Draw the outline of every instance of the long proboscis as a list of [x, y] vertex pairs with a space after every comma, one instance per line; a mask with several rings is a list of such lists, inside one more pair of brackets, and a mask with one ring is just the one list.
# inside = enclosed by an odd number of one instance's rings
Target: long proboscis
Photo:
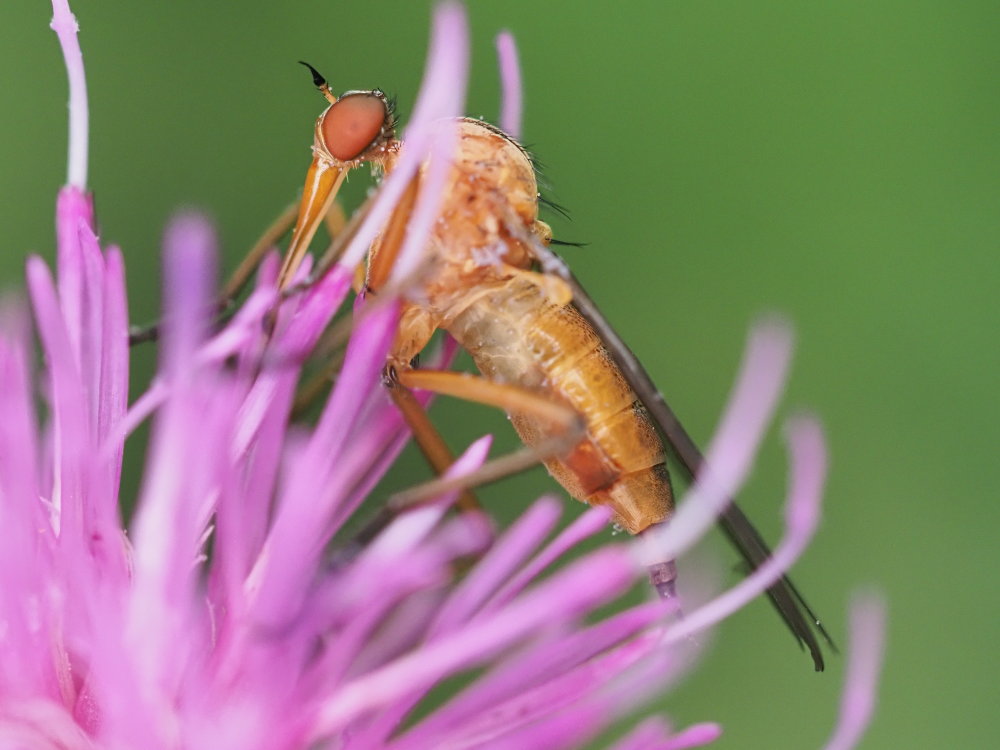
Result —
[[[691, 479], [695, 479], [705, 462], [703, 454], [666, 401], [639, 360], [610, 324], [564, 262], [549, 249], [535, 242], [532, 249], [544, 272], [555, 274], [569, 285], [573, 294], [573, 305], [595, 330], [630, 385], [651, 416], [677, 460]], [[767, 591], [771, 602], [800, 645], [808, 648], [818, 672], [824, 669], [823, 652], [813, 630], [817, 631], [833, 651], [837, 650], [832, 638], [791, 580], [785, 576]], [[719, 520], [720, 527], [750, 567], [755, 569], [771, 556], [771, 551], [757, 530], [735, 502], [731, 501]]]

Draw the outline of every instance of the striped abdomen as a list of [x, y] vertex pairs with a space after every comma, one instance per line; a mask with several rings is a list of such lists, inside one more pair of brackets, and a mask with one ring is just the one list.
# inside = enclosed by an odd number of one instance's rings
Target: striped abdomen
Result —
[[[490, 379], [550, 392], [554, 399], [573, 408], [585, 421], [586, 435], [568, 455], [544, 462], [549, 471], [574, 498], [595, 505], [611, 505], [618, 523], [634, 534], [667, 518], [672, 510], [672, 496], [662, 445], [646, 413], [592, 328], [571, 305], [557, 306], [531, 281], [516, 277], [497, 285], [485, 294], [478, 292], [474, 301], [444, 326], [472, 356], [479, 370]], [[526, 445], [535, 445], [551, 436], [551, 426], [534, 418], [511, 414], [512, 423]]]

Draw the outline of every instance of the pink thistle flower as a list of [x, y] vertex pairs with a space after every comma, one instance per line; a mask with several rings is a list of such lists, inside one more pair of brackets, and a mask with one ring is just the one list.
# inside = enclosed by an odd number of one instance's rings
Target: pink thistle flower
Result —
[[[70, 79], [70, 178], [57, 199], [57, 278], [38, 257], [27, 261], [27, 287], [43, 363], [37, 370], [28, 315], [12, 301], [0, 311], [0, 514], [6, 531], [0, 563], [0, 746], [23, 748], [436, 748], [580, 746], [669, 686], [690, 666], [697, 646], [691, 638], [764, 590], [800, 555], [816, 527], [826, 462], [822, 434], [814, 419], [800, 416], [787, 427], [791, 467], [786, 537], [770, 562], [730, 592], [675, 621], [657, 600], [596, 620], [592, 616], [644, 578], [646, 562], [674, 558], [699, 538], [746, 475], [784, 382], [791, 346], [787, 327], [770, 321], [754, 329], [732, 399], [709, 453], [709, 467], [664, 533], [637, 542], [608, 545], [554, 569], [570, 549], [607, 526], [606, 510], [592, 508], [546, 544], [562, 505], [544, 497], [509, 529], [498, 531], [481, 515], [447, 516], [452, 496], [395, 518], [372, 542], [348, 554], [328, 555], [330, 541], [356, 511], [407, 439], [403, 422], [380, 390], [380, 372], [396, 325], [397, 305], [373, 306], [359, 317], [339, 379], [314, 428], [288, 424], [301, 362], [347, 295], [352, 271], [409, 177], [431, 153], [444, 164], [451, 136], [434, 122], [459, 113], [466, 65], [464, 12], [445, 4], [437, 11], [427, 74], [400, 168], [390, 178], [347, 260], [302, 294], [279, 301], [274, 258], [262, 267], [256, 289], [221, 331], [211, 327], [215, 249], [213, 228], [197, 214], [176, 217], [165, 234], [164, 324], [159, 372], [144, 394], [128, 407], [128, 311], [121, 252], [100, 246], [86, 180], [87, 103], [76, 25], [65, 0], [52, 0]], [[870, 599], [857, 610], [842, 718], [828, 748], [848, 748], [858, 740], [872, 711], [883, 629], [881, 606]], [[138, 423], [152, 416], [153, 430], [137, 512], [127, 535], [118, 508], [124, 442]], [[661, 717], [641, 722], [615, 746], [624, 750], [697, 747], [713, 741], [722, 730], [712, 723], [676, 731]], [[429, 173], [403, 263], [412, 263], [439, 201]], [[413, 716], [431, 688], [472, 670], [477, 675], [440, 707]], [[486, 460], [488, 437], [472, 444], [451, 470], [457, 476]], [[505, 81], [518, 88], [512, 39], [500, 41]], [[508, 100], [503, 122], [518, 129], [520, 92]], [[455, 577], [456, 563], [478, 557], [465, 576]]]

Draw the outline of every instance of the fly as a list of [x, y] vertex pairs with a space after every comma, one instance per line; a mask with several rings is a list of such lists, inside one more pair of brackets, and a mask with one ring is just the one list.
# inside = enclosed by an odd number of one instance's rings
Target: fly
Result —
[[[427, 240], [426, 261], [414, 292], [402, 308], [398, 332], [386, 365], [386, 384], [435, 470], [443, 473], [452, 458], [410, 393], [411, 389], [429, 390], [505, 409], [527, 450], [489, 464], [469, 482], [488, 481], [541, 460], [555, 479], [577, 500], [611, 508], [615, 523], [633, 535], [669, 520], [674, 504], [664, 440], [691, 478], [698, 474], [705, 460], [634, 355], [610, 326], [562, 261], [549, 250], [552, 231], [538, 216], [539, 199], [534, 167], [525, 149], [500, 129], [479, 120], [460, 118], [454, 123], [458, 143], [438, 214]], [[401, 153], [391, 103], [380, 90], [350, 91], [337, 98], [317, 70], [309, 65], [316, 86], [330, 103], [315, 123], [313, 152], [291, 242], [278, 277], [280, 286], [287, 289], [349, 169], [367, 163], [389, 173]], [[376, 295], [386, 286], [420, 188], [420, 173], [413, 179], [369, 252], [362, 292]], [[833, 647], [832, 640], [787, 576], [769, 590], [770, 599], [796, 638], [810, 650], [817, 671], [824, 668], [823, 656], [813, 628]], [[471, 355], [481, 375], [423, 370], [410, 366], [437, 330], [445, 330]], [[767, 544], [739, 508], [731, 503], [719, 523], [751, 569], [759, 566], [771, 555]], [[649, 576], [662, 597], [674, 596], [674, 564], [670, 560], [652, 568]]]

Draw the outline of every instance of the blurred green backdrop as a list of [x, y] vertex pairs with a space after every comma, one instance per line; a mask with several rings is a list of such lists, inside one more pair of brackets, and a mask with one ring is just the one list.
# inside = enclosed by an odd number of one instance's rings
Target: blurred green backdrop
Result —
[[[570, 210], [572, 221], [550, 216], [558, 237], [590, 243], [567, 253], [577, 273], [649, 368], [695, 435], [705, 441], [728, 391], [749, 322], [764, 311], [783, 311], [795, 322], [800, 342], [784, 415], [802, 406], [819, 412], [828, 428], [833, 462], [823, 529], [794, 576], [842, 641], [847, 594], [860, 583], [875, 582], [889, 595], [891, 623], [880, 707], [864, 747], [987, 747], [996, 730], [999, 484], [991, 473], [998, 445], [998, 241], [1000, 225], [1000, 13], [995, 2], [738, 1], [598, 3], [511, 1], [469, 4], [475, 46], [468, 112], [495, 120], [498, 88], [492, 37], [506, 27], [518, 38], [527, 85], [524, 136], [544, 163], [554, 198]], [[430, 5], [424, 2], [164, 3], [76, 0], [92, 101], [91, 173], [104, 240], [122, 244], [127, 258], [133, 319], [147, 321], [157, 311], [158, 244], [165, 220], [180, 205], [201, 207], [216, 219], [229, 268], [268, 221], [300, 189], [320, 99], [296, 59], [311, 60], [339, 89], [377, 86], [398, 94], [405, 121], [423, 69]], [[720, 719], [728, 732], [719, 747], [818, 748], [835, 720], [843, 659], [816, 676], [765, 604], [757, 604], [722, 627], [703, 667], [662, 704], [678, 722]], [[5, 285], [18, 287], [25, 253], [53, 254], [53, 198], [64, 177], [66, 83], [46, 1], [7, 0], [0, 8], [0, 90], [4, 103], [0, 148], [5, 251], [0, 258]], [[778, 534], [785, 465], [776, 429], [742, 502], [772, 540]], [[488, 429], [513, 442], [503, 418], [473, 407], [441, 403], [437, 410], [456, 446]], [[510, 517], [553, 484], [537, 471], [483, 493], [493, 508]]]

